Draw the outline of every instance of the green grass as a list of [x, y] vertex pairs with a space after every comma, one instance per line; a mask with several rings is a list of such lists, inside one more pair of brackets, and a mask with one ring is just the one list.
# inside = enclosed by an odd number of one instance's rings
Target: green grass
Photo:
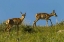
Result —
[[17, 42], [18, 37], [19, 38], [19, 42], [64, 42], [64, 32], [57, 32], [60, 30], [64, 30], [64, 24], [58, 24], [51, 27], [50, 25], [49, 27], [43, 26], [38, 26], [34, 28], [31, 26], [23, 26], [25, 25], [20, 26], [19, 35], [17, 36], [16, 28], [14, 27], [13, 26], [10, 32], [10, 34], [7, 33], [9, 32], [4, 32], [4, 28], [7, 27], [3, 24], [1, 24], [0, 27], [0, 42]]

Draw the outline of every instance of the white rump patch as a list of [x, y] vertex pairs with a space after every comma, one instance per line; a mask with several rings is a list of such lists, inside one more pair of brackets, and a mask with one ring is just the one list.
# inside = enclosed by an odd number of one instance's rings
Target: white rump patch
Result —
[[10, 22], [9, 18], [6, 22], [6, 24], [9, 24], [9, 20]]
[[35, 18], [37, 15], [36, 13], [36, 15]]

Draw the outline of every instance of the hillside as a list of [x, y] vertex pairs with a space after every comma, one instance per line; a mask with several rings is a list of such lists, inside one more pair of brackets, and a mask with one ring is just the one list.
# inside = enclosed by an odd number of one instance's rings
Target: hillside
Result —
[[19, 42], [64, 42], [64, 23], [63, 25], [64, 22], [59, 22], [61, 23], [51, 26], [48, 27], [44, 26], [38, 26], [34, 28], [33, 27], [29, 25], [29, 26], [22, 25], [22, 27], [20, 24], [19, 36], [16, 35], [16, 29], [14, 25], [11, 30], [9, 36], [7, 32], [4, 32], [4, 28], [7, 26], [4, 24], [0, 24], [0, 42], [17, 42], [17, 38], [19, 38]]

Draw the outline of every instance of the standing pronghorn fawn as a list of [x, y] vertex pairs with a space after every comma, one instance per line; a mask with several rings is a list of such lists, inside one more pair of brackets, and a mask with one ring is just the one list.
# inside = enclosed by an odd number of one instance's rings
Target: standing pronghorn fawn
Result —
[[33, 27], [36, 26], [36, 22], [41, 19], [47, 20], [46, 21], [46, 26], [48, 26], [48, 20], [50, 20], [52, 26], [52, 22], [50, 18], [52, 16], [56, 16], [57, 18], [56, 12], [55, 14], [55, 10], [53, 10], [53, 12], [49, 14], [47, 13], [37, 13], [35, 17], [36, 17], [36, 19], [33, 24]]
[[5, 31], [8, 30], [6, 31], [10, 32], [10, 30], [13, 25], [17, 26], [17, 35], [19, 30], [19, 25], [21, 24], [24, 19], [26, 15], [26, 13], [22, 14], [22, 12], [20, 12], [22, 15], [22, 17], [18, 18], [12, 18], [7, 20], [6, 22], [7, 28], [6, 26]]

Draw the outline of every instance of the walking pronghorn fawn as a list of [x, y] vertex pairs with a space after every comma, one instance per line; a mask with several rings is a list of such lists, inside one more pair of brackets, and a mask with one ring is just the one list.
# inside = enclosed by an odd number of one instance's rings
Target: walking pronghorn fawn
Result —
[[41, 19], [47, 20], [46, 21], [46, 26], [48, 26], [48, 20], [50, 20], [52, 26], [52, 22], [50, 18], [52, 16], [58, 17], [57, 16], [55, 12], [55, 10], [53, 10], [53, 12], [49, 14], [47, 13], [37, 13], [35, 17], [36, 17], [36, 19], [33, 24], [33, 27], [36, 26], [36, 22]]
[[24, 19], [26, 15], [26, 13], [22, 14], [22, 12], [20, 12], [22, 15], [22, 17], [18, 18], [12, 18], [7, 20], [6, 22], [7, 28], [6, 26], [5, 31], [8, 30], [6, 31], [10, 32], [10, 30], [13, 25], [17, 26], [17, 35], [19, 30], [19, 25], [21, 24]]

